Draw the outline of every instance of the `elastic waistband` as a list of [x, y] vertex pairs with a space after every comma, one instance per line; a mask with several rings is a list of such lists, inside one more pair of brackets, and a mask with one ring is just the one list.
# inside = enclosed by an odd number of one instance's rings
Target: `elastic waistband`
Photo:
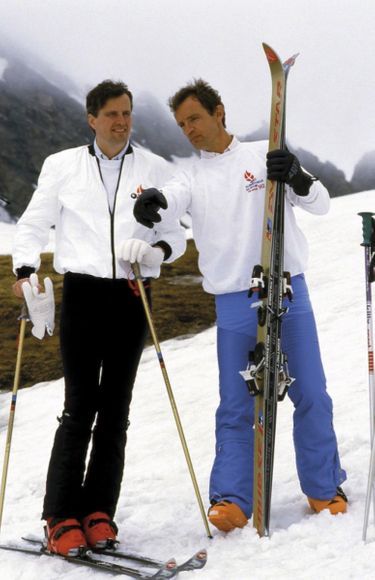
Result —
[[[67, 280], [72, 280], [92, 282], [94, 284], [120, 285], [124, 285], [124, 284], [128, 285], [128, 278], [104, 278], [82, 273], [77, 273], [69, 271], [64, 274], [64, 278]], [[149, 284], [151, 279], [147, 278], [143, 279], [145, 283]]]

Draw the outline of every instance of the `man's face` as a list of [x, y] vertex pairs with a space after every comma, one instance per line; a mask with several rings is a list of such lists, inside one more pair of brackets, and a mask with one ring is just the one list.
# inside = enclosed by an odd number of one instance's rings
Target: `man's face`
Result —
[[223, 126], [222, 122], [224, 110], [222, 105], [218, 105], [212, 115], [206, 110], [196, 98], [188, 96], [177, 109], [175, 113], [175, 118], [177, 123], [191, 143], [196, 149], [210, 151], [216, 151], [218, 141], [223, 131]]
[[[132, 123], [132, 113], [130, 100], [127, 94], [117, 97], [109, 99], [99, 111], [97, 115], [88, 114], [88, 122], [90, 126], [95, 132], [98, 145], [108, 150], [117, 152], [121, 150], [129, 139]], [[103, 152], [106, 153], [105, 149]]]

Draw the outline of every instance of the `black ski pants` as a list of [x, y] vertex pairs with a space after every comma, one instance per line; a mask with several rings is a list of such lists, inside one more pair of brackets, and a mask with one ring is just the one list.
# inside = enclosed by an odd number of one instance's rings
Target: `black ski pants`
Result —
[[[127, 280], [104, 279], [82, 274], [67, 273], [64, 278], [61, 320], [60, 340], [65, 382], [65, 399], [64, 408], [55, 437], [48, 470], [43, 515], [43, 519], [50, 517], [73, 517], [80, 518], [95, 511], [104, 511], [113, 519], [119, 495], [124, 466], [129, 410], [136, 373], [147, 333], [147, 324], [141, 299], [129, 288]], [[89, 461], [87, 457], [90, 440], [92, 444]]]

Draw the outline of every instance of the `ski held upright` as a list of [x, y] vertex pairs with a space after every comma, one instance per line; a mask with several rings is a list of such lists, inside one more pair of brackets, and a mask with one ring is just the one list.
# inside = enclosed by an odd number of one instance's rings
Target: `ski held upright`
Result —
[[[254, 481], [253, 524], [260, 536], [270, 536], [270, 515], [277, 409], [277, 401], [283, 399], [293, 379], [289, 376], [286, 356], [281, 352], [281, 321], [284, 313], [283, 298], [286, 294], [291, 298], [290, 276], [283, 271], [284, 255], [284, 211], [285, 183], [267, 180], [264, 211], [262, 243], [261, 264], [254, 267], [249, 294], [257, 293], [259, 298], [257, 342], [254, 353], [249, 354], [249, 367], [244, 374], [250, 393], [255, 396], [254, 467]], [[263, 45], [270, 69], [272, 84], [271, 113], [269, 135], [269, 151], [285, 148], [285, 126], [286, 84], [289, 70], [294, 63], [297, 55], [292, 56], [283, 64], [274, 50], [266, 44]]]

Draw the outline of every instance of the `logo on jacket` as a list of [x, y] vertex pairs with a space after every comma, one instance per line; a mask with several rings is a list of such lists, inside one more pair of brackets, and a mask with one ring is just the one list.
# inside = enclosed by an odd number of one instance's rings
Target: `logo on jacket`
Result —
[[262, 179], [257, 179], [250, 171], [246, 170], [243, 176], [245, 180], [247, 183], [245, 186], [247, 192], [251, 192], [265, 188], [264, 180]]
[[138, 198], [141, 193], [143, 192], [143, 188], [141, 184], [137, 186], [136, 191], [136, 192], [131, 193], [131, 198], [134, 199]]

